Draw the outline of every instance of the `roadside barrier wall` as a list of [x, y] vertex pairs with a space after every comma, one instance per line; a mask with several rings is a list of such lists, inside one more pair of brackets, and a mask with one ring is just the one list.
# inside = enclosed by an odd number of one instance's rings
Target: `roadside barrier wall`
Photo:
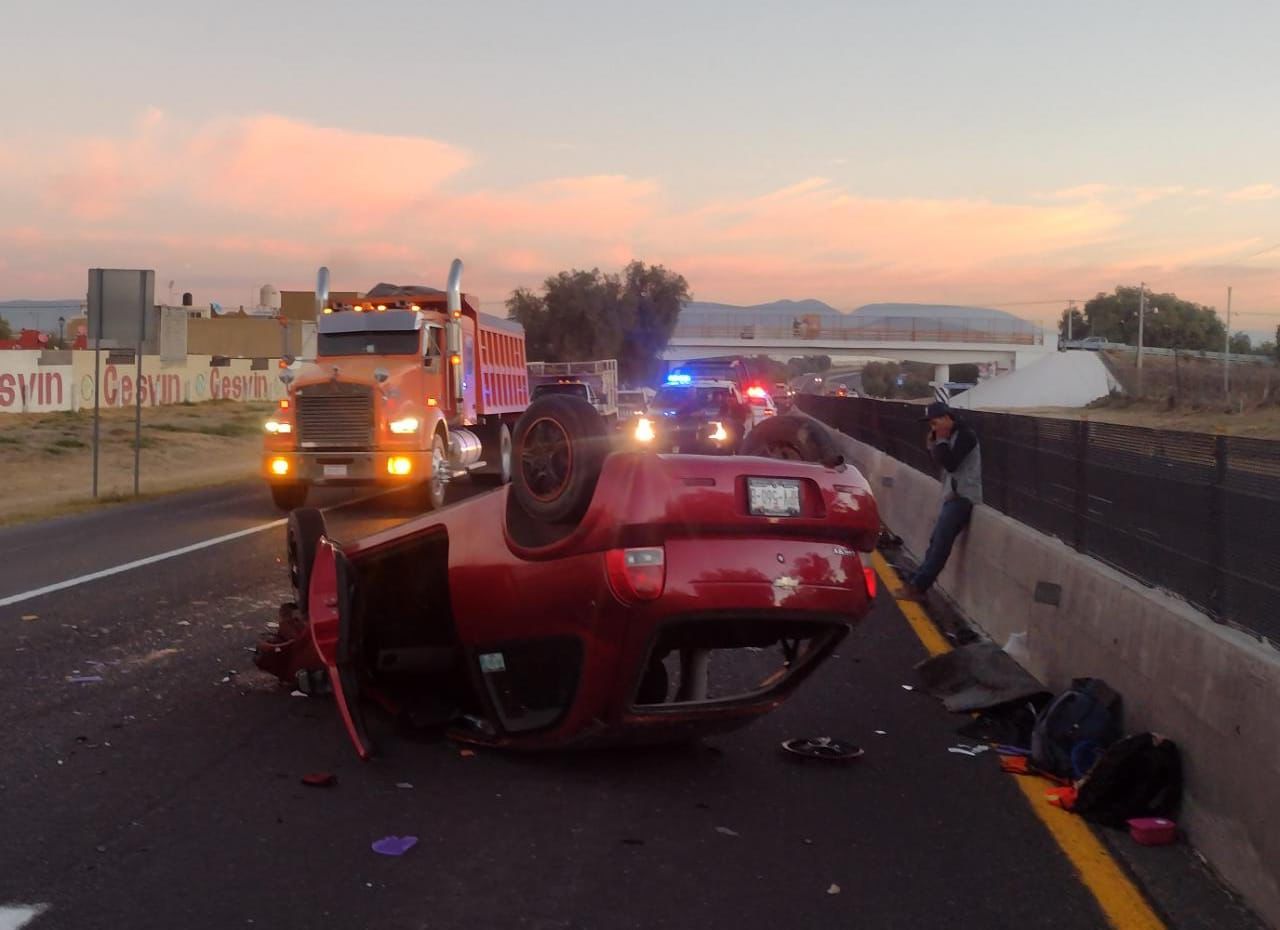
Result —
[[[97, 387], [100, 404], [105, 407], [131, 407], [140, 393], [142, 406], [203, 402], [212, 400], [253, 401], [278, 400], [287, 394], [279, 376], [278, 359], [224, 359], [207, 355], [191, 355], [178, 362], [165, 362], [158, 356], [143, 356], [140, 381], [133, 358], [103, 349]], [[94, 407], [95, 363], [93, 351], [0, 351], [0, 413], [72, 411]]]
[[[1066, 688], [1073, 677], [1102, 677], [1122, 694], [1127, 732], [1157, 731], [1177, 741], [1184, 757], [1185, 795], [1179, 822], [1190, 841], [1271, 925], [1280, 927], [1280, 805], [1276, 801], [1280, 762], [1280, 652], [1254, 636], [1219, 623], [1174, 596], [1148, 586], [992, 508], [979, 505], [936, 586], [985, 633], [1002, 646], [1013, 634], [1026, 634], [1026, 668], [1056, 692]], [[844, 442], [876, 494], [882, 518], [917, 558], [922, 557], [942, 500], [939, 480], [866, 443], [844, 436]]]

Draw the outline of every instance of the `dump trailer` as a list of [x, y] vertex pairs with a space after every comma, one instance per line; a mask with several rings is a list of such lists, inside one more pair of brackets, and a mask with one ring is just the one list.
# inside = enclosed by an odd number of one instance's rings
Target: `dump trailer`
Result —
[[321, 268], [317, 289], [316, 359], [280, 371], [289, 392], [265, 427], [263, 470], [276, 505], [285, 511], [301, 507], [315, 485], [416, 487], [425, 510], [443, 505], [448, 482], [467, 475], [497, 484], [511, 480], [511, 429], [530, 401], [523, 328], [517, 323], [478, 312], [478, 302], [461, 292], [462, 262], [454, 260], [446, 291], [420, 286], [378, 285], [361, 298], [347, 302], [329, 302], [328, 269]]
[[589, 390], [578, 395], [586, 397], [603, 417], [616, 418], [618, 411], [618, 380], [616, 359], [575, 362], [532, 362], [528, 364], [530, 388], [540, 394], [552, 392], [559, 393], [577, 393], [570, 385], [585, 385]]

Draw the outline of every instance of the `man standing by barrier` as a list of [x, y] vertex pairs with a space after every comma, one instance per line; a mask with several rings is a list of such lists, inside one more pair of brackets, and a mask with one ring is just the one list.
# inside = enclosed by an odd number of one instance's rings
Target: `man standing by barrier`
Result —
[[977, 435], [971, 426], [956, 417], [951, 408], [944, 402], [929, 403], [922, 421], [928, 421], [930, 428], [927, 443], [934, 462], [942, 469], [943, 499], [941, 511], [934, 527], [925, 557], [919, 568], [893, 596], [903, 600], [921, 601], [945, 566], [957, 537], [968, 526], [974, 505], [982, 501], [982, 478], [981, 455]]

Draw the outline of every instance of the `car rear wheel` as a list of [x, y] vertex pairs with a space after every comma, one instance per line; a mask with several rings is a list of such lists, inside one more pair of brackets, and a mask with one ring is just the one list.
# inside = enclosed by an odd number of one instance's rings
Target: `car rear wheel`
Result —
[[582, 517], [590, 503], [608, 448], [604, 421], [592, 405], [582, 399], [563, 395], [548, 395], [532, 403], [516, 425], [513, 453], [513, 494], [518, 504], [529, 516], [546, 523], [559, 524], [575, 522]]
[[310, 578], [320, 539], [326, 535], [325, 520], [320, 510], [313, 508], [300, 508], [292, 511], [288, 517], [286, 542], [288, 569], [295, 602], [301, 615], [307, 616]]
[[768, 418], [750, 431], [742, 443], [741, 454], [746, 455], [819, 463], [833, 468], [845, 461], [830, 430], [818, 421], [810, 417], [790, 414]]
[[303, 505], [307, 498], [309, 489], [306, 483], [274, 483], [269, 486], [273, 502], [278, 509], [285, 511], [290, 511]]

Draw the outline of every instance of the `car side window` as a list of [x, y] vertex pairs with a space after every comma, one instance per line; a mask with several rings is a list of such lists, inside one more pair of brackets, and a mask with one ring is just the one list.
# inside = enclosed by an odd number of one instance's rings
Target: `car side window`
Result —
[[424, 331], [424, 366], [428, 372], [438, 372], [442, 356], [442, 351], [440, 343], [440, 339], [442, 332], [441, 328], [436, 326], [427, 326]]

